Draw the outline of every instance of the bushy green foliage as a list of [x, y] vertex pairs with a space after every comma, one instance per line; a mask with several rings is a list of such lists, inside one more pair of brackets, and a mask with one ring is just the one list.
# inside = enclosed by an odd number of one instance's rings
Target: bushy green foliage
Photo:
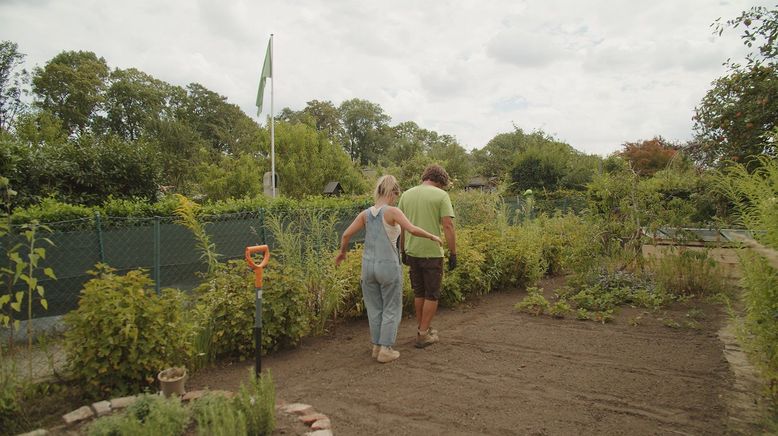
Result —
[[21, 396], [22, 383], [18, 376], [15, 365], [11, 359], [7, 359], [2, 354], [4, 350], [0, 349], [0, 427], [11, 434], [17, 434], [24, 430], [23, 426], [25, 417], [20, 400]]
[[572, 313], [572, 308], [565, 300], [561, 300], [549, 305], [551, 306], [548, 309], [548, 314], [555, 318], [563, 318], [571, 313]]
[[768, 383], [770, 394], [774, 402], [778, 404], [778, 270], [770, 266], [765, 259], [754, 253], [746, 253], [741, 256], [741, 264], [744, 274], [742, 281], [744, 290], [743, 299], [745, 306], [745, 320], [744, 324], [748, 347], [756, 357], [756, 361]]
[[[212, 358], [225, 357], [242, 357], [251, 356], [254, 351], [253, 329], [254, 325], [255, 290], [253, 276], [243, 260], [234, 260], [217, 266], [213, 273], [195, 291], [197, 298], [195, 313], [197, 329], [204, 329], [210, 332], [210, 339], [205, 339], [206, 347]], [[277, 261], [271, 261], [264, 274], [262, 318], [263, 325], [262, 340], [262, 351], [265, 353], [282, 347], [294, 345], [309, 331], [310, 315], [307, 309], [307, 294], [302, 282], [295, 279], [295, 271]]]
[[239, 408], [235, 407], [233, 401], [220, 394], [207, 394], [194, 403], [192, 411], [197, 428], [197, 434], [204, 436], [238, 436], [247, 435], [247, 419], [245, 414]]
[[528, 313], [537, 316], [543, 315], [544, 313], [548, 313], [551, 306], [546, 298], [542, 295], [542, 289], [532, 287], [527, 289], [528, 295], [513, 307], [518, 311]]
[[169, 366], [179, 365], [189, 360], [190, 348], [190, 330], [183, 317], [184, 295], [179, 291], [167, 288], [158, 296], [153, 289], [153, 282], [143, 270], [131, 271], [124, 275], [117, 275], [114, 269], [98, 263], [91, 280], [86, 283], [80, 295], [79, 308], [65, 315], [64, 320], [67, 327], [64, 345], [68, 358], [69, 368], [89, 396], [103, 398], [113, 394], [135, 393], [152, 386], [159, 371]]
[[144, 394], [139, 396], [135, 402], [129, 406], [124, 413], [111, 415], [96, 420], [86, 427], [86, 433], [91, 436], [175, 436], [183, 433], [190, 419], [190, 410], [183, 406], [179, 398], [175, 397], [167, 399], [161, 396], [149, 394]]
[[248, 383], [242, 383], [238, 393], [234, 400], [235, 407], [246, 416], [247, 430], [247, 435], [253, 436], [268, 435], [272, 433], [275, 427], [275, 386], [272, 377], [271, 372], [268, 370], [258, 378], [253, 372], [250, 376]]
[[692, 295], [714, 295], [721, 291], [724, 278], [716, 262], [704, 251], [679, 248], [677, 252], [667, 254], [651, 262], [648, 267], [653, 274], [657, 284], [662, 290], [671, 295], [677, 296]]
[[717, 181], [718, 188], [733, 203], [739, 219], [739, 223], [752, 230], [756, 231], [754, 235], [756, 239], [773, 248], [778, 250], [778, 160], [762, 157], [758, 160], [760, 164], [759, 168], [750, 173], [745, 165], [736, 165], [723, 170]]

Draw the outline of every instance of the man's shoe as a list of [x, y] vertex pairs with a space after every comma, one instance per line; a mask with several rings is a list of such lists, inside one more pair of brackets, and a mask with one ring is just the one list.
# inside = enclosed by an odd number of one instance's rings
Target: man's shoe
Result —
[[372, 347], [372, 358], [375, 359], [377, 358], [381, 347], [379, 346], [381, 345], [373, 344]]
[[439, 341], [438, 334], [429, 329], [424, 333], [420, 333], [422, 332], [417, 333], [417, 337], [415, 347], [418, 348], [424, 348], [435, 343]]
[[395, 350], [390, 347], [381, 346], [379, 351], [377, 355], [377, 361], [381, 363], [387, 363], [395, 360], [400, 357], [400, 352]]

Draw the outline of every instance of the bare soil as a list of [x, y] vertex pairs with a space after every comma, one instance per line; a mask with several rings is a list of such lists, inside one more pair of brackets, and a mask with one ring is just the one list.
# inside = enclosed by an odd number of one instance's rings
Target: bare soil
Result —
[[[440, 309], [434, 322], [442, 342], [421, 350], [414, 348], [415, 322], [411, 316], [403, 319], [395, 348], [402, 353], [397, 361], [382, 365], [371, 359], [367, 320], [343, 321], [328, 336], [306, 339], [299, 347], [263, 357], [262, 366], [272, 372], [279, 401], [307, 403], [331, 418], [335, 435], [433, 435], [484, 434], [565, 435], [750, 434], [760, 431], [757, 423], [743, 412], [753, 407], [744, 403], [732, 408], [734, 376], [718, 335], [727, 320], [721, 307], [698, 300], [655, 312], [623, 307], [610, 324], [518, 314], [512, 306], [527, 294], [519, 289], [486, 295], [478, 301], [456, 309]], [[229, 364], [196, 374], [186, 385], [189, 390], [204, 388], [234, 390], [247, 378], [252, 360]], [[306, 429], [282, 417], [277, 434], [299, 434]], [[541, 284], [547, 295], [563, 283], [564, 278], [551, 278]]]

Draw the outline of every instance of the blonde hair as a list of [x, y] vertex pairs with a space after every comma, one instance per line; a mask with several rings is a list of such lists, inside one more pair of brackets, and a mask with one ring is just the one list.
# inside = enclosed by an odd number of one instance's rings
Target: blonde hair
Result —
[[383, 197], [387, 197], [391, 194], [400, 195], [400, 187], [395, 177], [391, 175], [384, 175], [378, 179], [374, 192], [374, 198], [376, 202]]

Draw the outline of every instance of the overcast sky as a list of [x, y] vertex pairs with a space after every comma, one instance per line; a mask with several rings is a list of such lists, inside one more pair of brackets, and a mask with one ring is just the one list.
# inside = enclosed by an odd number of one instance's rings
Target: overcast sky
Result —
[[[256, 118], [255, 99], [259, 75], [270, 33], [274, 33], [275, 113], [285, 106], [300, 111], [312, 99], [332, 101], [336, 106], [346, 99], [361, 98], [379, 104], [395, 123], [410, 121], [441, 134], [452, 134], [465, 149], [482, 148], [495, 134], [513, 131], [513, 124], [527, 131], [541, 129], [581, 151], [605, 155], [618, 149], [621, 144], [660, 135], [675, 142], [691, 139], [693, 111], [713, 81], [725, 73], [722, 61], [742, 58], [745, 50], [737, 34], [731, 31], [720, 38], [713, 36], [710, 26], [716, 18], [730, 19], [754, 5], [770, 6], [770, 2], [735, 0], [511, 0], [403, 1], [333, 0], [326, 1], [142, 0], [0, 0], [0, 40], [13, 40], [26, 55], [26, 68], [41, 66], [62, 50], [89, 50], [105, 58], [111, 68], [136, 68], [176, 86], [199, 82]], [[271, 103], [266, 91], [264, 121]]]

